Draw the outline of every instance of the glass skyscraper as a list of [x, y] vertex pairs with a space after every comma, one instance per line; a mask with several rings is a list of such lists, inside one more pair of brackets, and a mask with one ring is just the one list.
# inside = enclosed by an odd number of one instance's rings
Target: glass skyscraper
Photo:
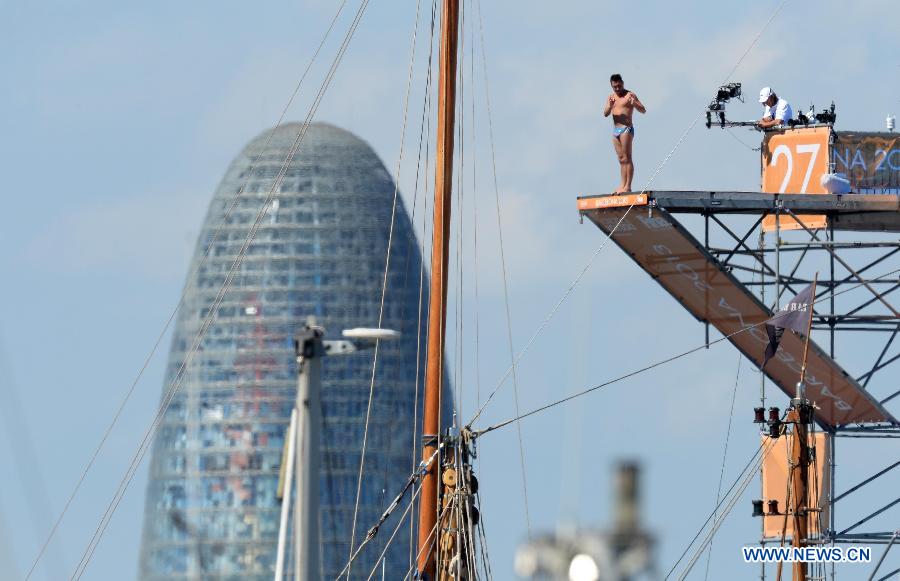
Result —
[[[311, 125], [259, 230], [158, 429], [152, 451], [139, 572], [142, 580], [198, 579], [272, 580], [281, 507], [276, 495], [284, 440], [295, 396], [297, 373], [293, 337], [311, 314], [327, 329], [326, 339], [339, 338], [341, 329], [377, 325], [394, 192], [392, 178], [372, 149], [353, 134], [328, 124]], [[401, 340], [381, 343], [357, 531], [357, 544], [413, 470], [413, 450], [415, 381], [419, 311], [421, 255], [406, 210], [398, 198], [384, 312], [383, 327], [402, 331]], [[177, 375], [301, 127], [296, 123], [280, 126], [266, 146], [269, 130], [250, 142], [229, 167], [212, 200], [197, 245], [171, 345], [164, 394]], [[347, 561], [372, 363], [372, 351], [324, 359], [321, 499], [322, 577], [334, 579]], [[384, 563], [389, 578], [402, 578], [409, 566], [409, 531], [405, 524]], [[392, 521], [354, 565], [353, 577], [367, 577], [396, 521]], [[245, 189], [230, 215], [225, 214], [243, 183]], [[207, 260], [200, 266], [208, 244], [213, 243]]]

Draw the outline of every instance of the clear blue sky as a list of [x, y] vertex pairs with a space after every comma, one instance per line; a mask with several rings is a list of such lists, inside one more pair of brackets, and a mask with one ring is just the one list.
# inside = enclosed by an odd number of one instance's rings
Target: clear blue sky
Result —
[[[229, 161], [248, 140], [275, 122], [337, 7], [335, 0], [266, 3], [164, 2], [134, 6], [119, 2], [6, 4], [0, 61], [6, 82], [0, 96], [0, 156], [5, 162], [0, 253], [0, 383], [5, 411], [0, 440], [0, 568], [10, 580], [23, 574], [176, 302], [205, 208]], [[737, 3], [647, 0], [620, 3], [507, 1], [485, 2], [484, 15], [514, 343], [520, 349], [602, 241], [594, 226], [578, 224], [574, 201], [578, 193], [611, 191], [618, 180], [602, 108], [609, 74], [619, 71], [649, 110], [636, 120], [636, 186], [643, 185], [707, 102], [781, 0]], [[568, 522], [603, 526], [609, 515], [609, 468], [617, 458], [636, 457], [645, 463], [646, 523], [660, 536], [659, 565], [666, 571], [713, 504], [738, 356], [731, 346], [720, 345], [523, 423], [531, 520], [535, 533]], [[898, 5], [895, 0], [790, 0], [733, 77], [744, 82], [749, 102], [735, 105], [730, 116], [751, 119], [761, 114], [753, 96], [768, 84], [799, 108], [838, 103], [838, 128], [881, 130], [887, 114], [900, 112]], [[521, 408], [527, 409], [702, 342], [704, 330], [615, 247], [606, 248], [525, 358], [518, 373]], [[316, 119], [340, 125], [370, 142], [392, 172], [397, 166], [415, 2], [372, 2]], [[480, 66], [462, 89], [465, 100], [475, 93], [476, 124], [467, 128], [466, 176], [475, 168], [478, 186], [464, 189], [463, 350], [448, 349], [448, 358], [461, 366], [465, 417], [478, 394], [474, 372], [474, 279], [479, 276], [480, 394], [492, 388], [507, 366], [508, 350]], [[75, 502], [36, 578], [58, 579], [72, 572], [157, 406], [168, 339], [138, 385], [124, 417]], [[651, 184], [655, 189], [758, 189], [758, 156], [734, 137], [756, 146], [757, 133], [709, 131], [697, 125]], [[479, 469], [493, 568], [499, 579], [512, 578], [513, 549], [526, 535], [515, 429], [484, 438]], [[85, 577], [91, 579], [131, 579], [136, 575], [146, 471], [139, 471]], [[710, 578], [751, 579], [758, 571], [739, 562], [737, 546], [753, 542], [759, 530], [744, 499], [717, 538]], [[734, 475], [757, 443], [749, 412], [757, 397], [759, 376], [743, 365], [725, 477]], [[411, 208], [427, 29], [422, 22], [400, 183]], [[302, 120], [357, 3], [351, 3], [287, 118]], [[846, 460], [845, 487], [897, 458], [897, 445], [856, 447]], [[487, 412], [485, 423], [512, 415], [511, 385], [505, 386]], [[478, 202], [478, 270], [474, 269], [473, 209]], [[852, 345], [860, 370], [874, 346]], [[900, 526], [896, 510], [877, 522], [888, 529]], [[885, 504], [899, 487], [897, 476], [886, 485]]]

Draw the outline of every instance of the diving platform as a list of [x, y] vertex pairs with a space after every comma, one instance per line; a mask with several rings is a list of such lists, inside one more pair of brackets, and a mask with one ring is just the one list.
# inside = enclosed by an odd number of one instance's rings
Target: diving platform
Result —
[[[774, 314], [751, 290], [752, 282], [737, 277], [748, 272], [779, 283], [784, 292], [793, 295], [805, 281], [794, 273], [778, 274], [765, 262], [772, 255], [749, 247], [746, 241], [768, 216], [779, 214], [781, 220], [794, 221], [794, 216], [823, 215], [828, 219], [828, 232], [837, 229], [864, 231], [900, 232], [900, 197], [889, 195], [773, 194], [754, 192], [653, 191], [618, 195], [591, 195], [578, 197], [578, 211], [608, 236], [657, 282], [699, 321], [715, 328], [759, 368], [762, 364], [768, 339], [764, 323]], [[833, 265], [831, 280], [820, 283], [825, 299], [815, 310], [817, 323], [831, 326], [831, 354], [810, 340], [806, 387], [807, 397], [816, 404], [816, 420], [826, 431], [855, 425], [878, 426], [899, 426], [898, 422], [865, 387], [873, 374], [885, 366], [883, 353], [871, 372], [855, 379], [833, 359], [835, 326], [859, 324], [858, 310], [846, 315], [834, 314], [834, 301], [826, 296], [842, 285], [856, 284], [856, 280], [836, 280]], [[788, 396], [794, 398], [805, 344], [800, 335], [786, 330], [776, 357], [767, 364], [764, 374]], [[717, 249], [710, 247], [708, 222], [704, 242], [699, 241], [676, 217], [679, 212], [713, 217], [737, 243], [733, 248]], [[744, 236], [737, 235], [722, 222], [723, 214], [750, 215], [744, 222], [756, 222]], [[891, 326], [887, 330], [900, 329], [898, 313], [882, 295], [879, 300], [890, 308], [890, 314], [876, 319]], [[736, 253], [756, 262], [749, 267], [734, 264]], [[826, 247], [830, 243], [819, 241], [815, 232], [808, 230], [813, 243]], [[875, 283], [857, 277], [875, 295]], [[893, 284], [900, 288], [896, 274], [889, 282]], [[849, 272], [865, 272], [868, 266], [859, 271], [847, 265]]]
[[900, 195], [866, 194], [777, 194], [754, 192], [681, 191], [647, 191], [649, 192], [618, 195], [587, 195], [578, 197], [578, 208], [581, 212], [615, 206], [645, 205], [655, 208], [662, 208], [671, 213], [703, 214], [709, 212], [733, 214], [769, 214], [784, 213], [784, 221], [793, 221], [789, 216], [791, 212], [797, 215], [825, 215], [836, 230], [900, 232]]

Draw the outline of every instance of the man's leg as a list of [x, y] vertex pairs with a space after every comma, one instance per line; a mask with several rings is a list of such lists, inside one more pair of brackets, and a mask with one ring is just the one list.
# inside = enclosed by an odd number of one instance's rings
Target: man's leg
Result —
[[621, 137], [613, 137], [612, 139], [614, 147], [620, 166], [620, 176], [621, 178], [620, 185], [616, 188], [615, 193], [620, 193], [626, 191], [625, 187], [627, 176], [625, 162], [625, 154], [621, 140], [620, 142]]
[[634, 136], [632, 132], [629, 131], [622, 134], [620, 138], [621, 145], [620, 146], [623, 152], [623, 156], [625, 160], [622, 165], [623, 171], [623, 191], [632, 191], [632, 181], [634, 173], [634, 167], [632, 157], [632, 147]]

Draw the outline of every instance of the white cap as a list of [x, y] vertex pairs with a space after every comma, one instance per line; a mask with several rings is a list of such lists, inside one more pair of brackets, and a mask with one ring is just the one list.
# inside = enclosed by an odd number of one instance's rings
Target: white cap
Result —
[[759, 99], [759, 103], [765, 103], [773, 94], [774, 96], [774, 91], [769, 87], [765, 87], [760, 90]]

